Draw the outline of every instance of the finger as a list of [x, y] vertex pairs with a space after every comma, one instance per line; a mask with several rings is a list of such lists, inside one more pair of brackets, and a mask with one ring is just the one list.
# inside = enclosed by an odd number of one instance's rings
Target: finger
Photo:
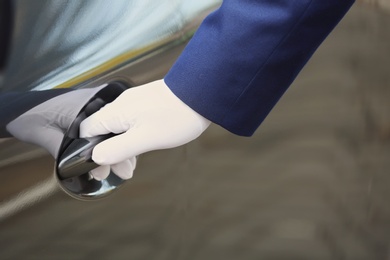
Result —
[[90, 171], [90, 173], [93, 177], [95, 179], [99, 181], [105, 179], [109, 176], [110, 172], [110, 166], [108, 165], [102, 165], [104, 166], [99, 166], [99, 167], [94, 169]]
[[84, 138], [111, 133], [115, 133], [118, 134], [124, 132], [128, 130], [130, 126], [129, 124], [122, 120], [122, 118], [120, 114], [121, 112], [114, 108], [114, 104], [108, 104], [81, 122], [80, 127], [80, 131], [79, 133], [81, 138]]
[[156, 134], [150, 134], [146, 133], [148, 129], [132, 129], [127, 132], [117, 136], [115, 136], [104, 141], [95, 146], [92, 153], [92, 158], [97, 164], [104, 165], [111, 165], [116, 164], [130, 158], [136, 157], [138, 155], [144, 153], [148, 151], [157, 149], [161, 147], [156, 140]]
[[136, 156], [149, 151], [176, 147], [184, 144], [196, 138], [201, 132], [198, 127], [195, 127], [185, 122], [186, 118], [181, 118], [176, 122], [170, 122], [169, 128], [165, 122], [157, 116], [152, 118], [142, 125], [141, 123], [132, 128], [125, 133], [110, 138], [96, 145], [92, 154], [92, 159], [97, 163], [103, 165], [111, 165]]
[[124, 180], [132, 178], [134, 169], [135, 169], [135, 163], [134, 165], [135, 160], [131, 160], [130, 159], [126, 160], [117, 164], [111, 165], [111, 170], [119, 177]]

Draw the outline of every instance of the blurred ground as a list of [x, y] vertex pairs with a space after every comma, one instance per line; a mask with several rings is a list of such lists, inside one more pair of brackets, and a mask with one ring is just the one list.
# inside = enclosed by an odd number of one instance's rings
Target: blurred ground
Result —
[[367, 4], [373, 6], [373, 7], [381, 9], [386, 11], [390, 11], [390, 1], [388, 0], [357, 0], [358, 5], [359, 4], [363, 4], [365, 5]]
[[[388, 202], [390, 187], [390, 14], [361, 5], [356, 5], [321, 47], [293, 85], [254, 136], [250, 138], [237, 137], [215, 126], [198, 140], [182, 148], [150, 153], [141, 157], [134, 179], [113, 196], [98, 202], [88, 203], [76, 201], [60, 192], [36, 206], [0, 223], [0, 259], [7, 259], [269, 259], [390, 259], [390, 207]], [[42, 163], [30, 169], [32, 173], [42, 170]]]

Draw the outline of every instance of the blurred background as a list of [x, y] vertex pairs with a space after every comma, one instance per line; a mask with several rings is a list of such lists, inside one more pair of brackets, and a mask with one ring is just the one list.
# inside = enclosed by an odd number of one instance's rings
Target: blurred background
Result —
[[[43, 152], [30, 158], [27, 170], [25, 165], [0, 161], [0, 173], [3, 177], [0, 193], [0, 259], [255, 259], [390, 259], [390, 110], [390, 4], [388, 0], [357, 2], [319, 49], [253, 137], [249, 138], [237, 137], [214, 125], [197, 140], [183, 147], [150, 153], [140, 156], [134, 178], [117, 192], [104, 199], [92, 202], [77, 201], [58, 189], [53, 178], [53, 159]], [[39, 188], [31, 191], [29, 181]], [[25, 200], [22, 204], [13, 203], [19, 199]]]

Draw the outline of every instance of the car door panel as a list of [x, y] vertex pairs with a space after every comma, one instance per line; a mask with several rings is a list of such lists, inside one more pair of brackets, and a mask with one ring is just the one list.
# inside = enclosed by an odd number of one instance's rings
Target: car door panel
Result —
[[[79, 201], [62, 191], [55, 174], [55, 159], [42, 149], [10, 138], [0, 140], [0, 259], [384, 259], [388, 256], [389, 208], [387, 201], [389, 182], [389, 74], [390, 37], [388, 27], [390, 16], [384, 11], [357, 4], [322, 45], [289, 90], [252, 138], [237, 137], [213, 124], [198, 140], [178, 148], [144, 154], [139, 157], [134, 177], [109, 196], [95, 201]], [[101, 59], [93, 66], [65, 78], [66, 66], [51, 64], [49, 71], [59, 68], [59, 75], [42, 73], [15, 80], [15, 75], [5, 77], [3, 91], [42, 89], [61, 87], [89, 88], [114, 81], [122, 82], [131, 88], [164, 76], [203, 17], [215, 7], [216, 2], [200, 1], [204, 4], [198, 15], [187, 15], [180, 29], [162, 40]], [[33, 3], [20, 1], [26, 8]], [[28, 64], [24, 64], [20, 70], [26, 69]], [[67, 53], [59, 60], [66, 60]]]

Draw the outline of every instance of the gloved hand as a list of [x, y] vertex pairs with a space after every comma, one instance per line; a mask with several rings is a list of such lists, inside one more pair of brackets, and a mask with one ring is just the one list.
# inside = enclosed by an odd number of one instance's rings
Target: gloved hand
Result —
[[[37, 104], [12, 120], [6, 126], [7, 131], [13, 136], [25, 142], [36, 144], [44, 148], [56, 159], [57, 154], [65, 133], [76, 117], [83, 106], [97, 93], [107, 86], [105, 85], [99, 87], [86, 89], [70, 90], [67, 92], [53, 95], [54, 97], [47, 99], [43, 99], [44, 101]], [[118, 164], [113, 164], [111, 167], [114, 173], [123, 178], [131, 178], [130, 173], [135, 169], [135, 159], [125, 161]], [[94, 172], [110, 172], [110, 166], [102, 166], [95, 169]], [[52, 94], [47, 92], [34, 92], [32, 94], [36, 100], [42, 99], [41, 95]], [[25, 105], [15, 102], [14, 106], [20, 106]], [[24, 98], [31, 101], [31, 98]]]
[[[205, 129], [210, 125], [210, 121], [195, 112], [172, 93], [163, 80], [159, 80], [141, 86], [132, 88], [125, 91], [116, 99], [83, 121], [80, 126], [80, 136], [86, 138], [109, 133], [113, 133], [120, 134], [102, 142], [95, 146], [92, 154], [92, 158], [97, 164], [104, 165], [111, 165], [120, 163], [129, 159], [133, 161], [136, 156], [149, 151], [176, 147], [187, 143], [200, 136]], [[91, 173], [95, 176], [99, 175], [98, 178], [106, 178], [109, 173]]]

